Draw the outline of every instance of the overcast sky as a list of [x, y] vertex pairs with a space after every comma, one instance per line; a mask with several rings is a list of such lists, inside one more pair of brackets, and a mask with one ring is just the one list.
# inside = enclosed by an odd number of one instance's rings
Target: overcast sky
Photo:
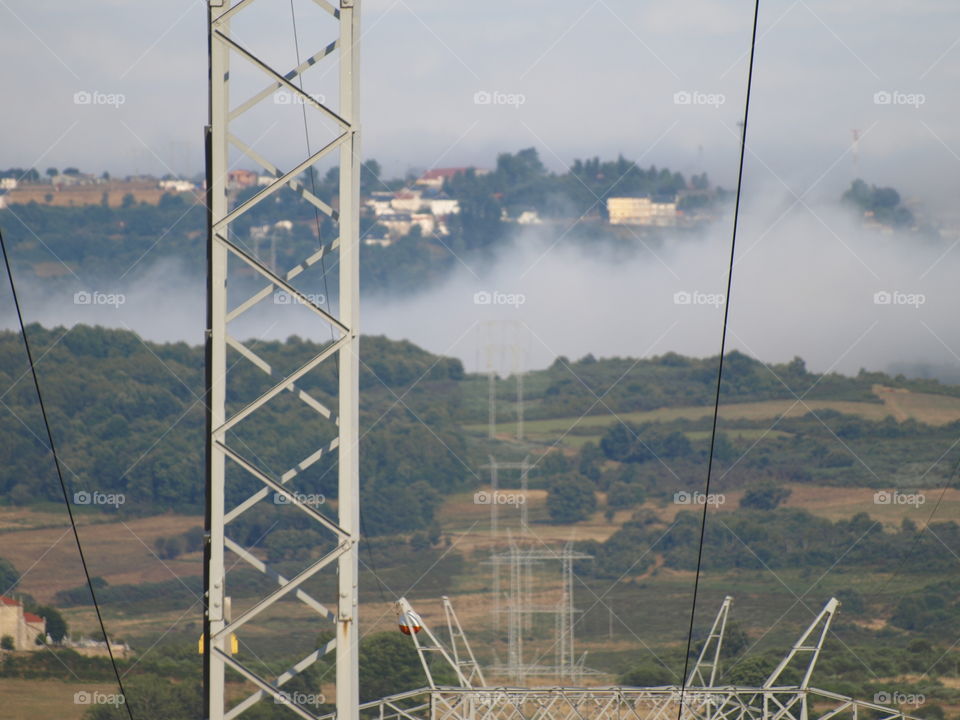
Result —
[[[753, 2], [746, 0], [587, 0], [463, 1], [447, 0], [363, 0], [363, 112], [365, 156], [379, 158], [391, 175], [415, 167], [492, 163], [495, 152], [535, 145], [548, 165], [559, 171], [576, 157], [624, 155], [687, 172], [704, 169], [729, 186], [735, 181], [737, 121], [741, 120]], [[819, 179], [811, 194], [834, 195], [852, 176], [851, 129], [861, 130], [859, 173], [873, 182], [895, 184], [905, 195], [947, 205], [960, 173], [960, 131], [956, 124], [960, 29], [960, 7], [952, 0], [766, 0], [761, 3], [760, 31], [750, 133], [749, 181], [787, 185], [798, 195]], [[135, 3], [118, 0], [0, 0], [0, 59], [4, 68], [4, 113], [0, 114], [0, 165], [77, 166], [87, 170], [196, 173], [201, 170], [200, 137], [206, 114], [205, 3], [195, 0]], [[291, 67], [294, 61], [289, 0], [258, 0], [259, 19], [234, 28], [243, 42]], [[316, 22], [322, 14], [310, 0], [295, 0], [303, 55], [331, 40], [332, 23]], [[122, 106], [74, 104], [75, 92], [122, 93]], [[522, 104], [475, 104], [476, 92], [522, 95]], [[288, 133], [274, 129], [277, 162], [291, 158]], [[707, 104], [676, 104], [675, 93], [701, 93]], [[889, 104], [874, 103], [877, 92], [902, 93]], [[317, 67], [306, 79], [328, 72]]]
[[[953, 0], [763, 0], [749, 128], [732, 346], [772, 361], [803, 354], [816, 369], [888, 368], [893, 363], [931, 363], [956, 369], [960, 356], [952, 297], [960, 251], [953, 234], [934, 244], [905, 239], [879, 241], [834, 206], [855, 174], [924, 202], [929, 216], [960, 224], [956, 192], [960, 178], [960, 128], [957, 123], [960, 57], [960, 6]], [[706, 170], [728, 188], [735, 184], [753, 5], [749, 0], [628, 1], [624, 0], [546, 0], [466, 2], [431, 0], [363, 0], [363, 154], [379, 159], [391, 176], [415, 167], [493, 164], [495, 152], [536, 146], [549, 167], [559, 171], [579, 156], [624, 156], [688, 173]], [[202, 168], [200, 141], [206, 117], [206, 6], [197, 0], [156, 3], [0, 0], [0, 59], [4, 66], [4, 110], [0, 115], [0, 166], [77, 167], [89, 171], [198, 173]], [[676, 306], [674, 292], [723, 290], [729, 223], [717, 223], [697, 242], [617, 265], [550, 247], [507, 250], [489, 273], [465, 267], [443, 287], [403, 303], [368, 303], [364, 328], [415, 341], [479, 364], [480, 337], [464, 331], [493, 317], [472, 300], [476, 291], [520, 292], [529, 299], [524, 309], [502, 311], [530, 325], [530, 365], [546, 365], [555, 354], [642, 355], [674, 349], [704, 355], [715, 353], [720, 323], [715, 308]], [[130, 294], [124, 313], [72, 306], [38, 287], [28, 315], [48, 324], [97, 321], [136, 329], [152, 339], [200, 338], [200, 286], [169, 292], [172, 272], [147, 267], [147, 281], [112, 289]], [[289, 0], [258, 0], [231, 28], [237, 40], [285, 70], [297, 65]], [[302, 108], [267, 101], [237, 129], [245, 139], [283, 168], [303, 158]], [[294, 0], [301, 59], [334, 39], [335, 23], [310, 0]], [[237, 59], [231, 67], [234, 105], [265, 83], [253, 67]], [[308, 91], [334, 98], [337, 67], [325, 61], [306, 73]], [[874, 294], [897, 291], [925, 294], [923, 307], [877, 305]], [[615, 332], [624, 308], [633, 308], [632, 333]], [[323, 142], [324, 125], [310, 119], [313, 148]], [[426, 326], [421, 316], [440, 308], [450, 317]], [[160, 301], [171, 304], [166, 323], [153, 321]], [[89, 286], [63, 284], [64, 298]], [[105, 104], [75, 102], [96, 92]], [[858, 153], [851, 148], [853, 128], [861, 132]]]

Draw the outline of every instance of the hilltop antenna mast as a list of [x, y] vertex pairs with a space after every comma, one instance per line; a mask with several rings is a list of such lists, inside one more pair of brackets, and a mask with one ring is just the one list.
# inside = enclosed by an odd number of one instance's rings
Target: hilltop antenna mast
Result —
[[[359, 0], [312, 0], [339, 23], [335, 39], [295, 68], [275, 68], [249, 51], [231, 31], [231, 22], [253, 4], [252, 0], [208, 0], [209, 124], [206, 132], [208, 212], [208, 294], [206, 340], [207, 437], [204, 626], [204, 717], [208, 720], [231, 720], [259, 701], [270, 697], [306, 720], [317, 717], [311, 710], [293, 702], [280, 688], [329, 651], [335, 652], [337, 720], [358, 720], [358, 670], [357, 593], [359, 522], [358, 406], [359, 206]], [[234, 239], [233, 222], [286, 187], [338, 224], [339, 237], [296, 262], [286, 273], [265, 264]], [[272, 494], [282, 496], [290, 506], [316, 522], [321, 532], [335, 536], [335, 547], [288, 580], [226, 534], [228, 524]], [[283, 374], [229, 333], [228, 325], [279, 289], [297, 300], [279, 311], [301, 304], [333, 329], [334, 338], [319, 353], [289, 374]], [[274, 678], [261, 677], [262, 669], [249, 667], [244, 656], [231, 653], [236, 630], [282, 599], [298, 599], [335, 627], [335, 638]], [[236, 426], [286, 391], [318, 413], [334, 438], [278, 475], [245, 456], [249, 451], [230, 434]], [[232, 123], [280, 89], [335, 126], [326, 145], [283, 172], [241, 139]], [[288, 483], [331, 452], [337, 451], [338, 503], [336, 514], [328, 517], [302, 501]], [[231, 618], [224, 551], [229, 550], [274, 581], [277, 587]], [[290, 283], [333, 251], [339, 252], [338, 314], [322, 308]], [[274, 179], [258, 193], [240, 203], [228, 194], [227, 173], [231, 145]], [[227, 363], [227, 347], [271, 378], [272, 387], [250, 403], [232, 396], [228, 414], [228, 382], [233, 375]], [[339, 101], [336, 111], [303, 90], [298, 82], [305, 71], [332, 54], [339, 67]], [[298, 181], [300, 174], [339, 152], [339, 206], [334, 210]], [[243, 68], [255, 68], [267, 77], [263, 89], [232, 108], [230, 94], [231, 61], [238, 59]], [[233, 257], [262, 284], [260, 290], [232, 309], [227, 306], [228, 260]], [[328, 407], [297, 384], [323, 362], [338, 375], [336, 407]], [[305, 582], [324, 569], [337, 571], [337, 596], [330, 610], [302, 589]], [[224, 685], [228, 669], [258, 689], [236, 704], [228, 703]], [[242, 487], [236, 477], [248, 482], [254, 477], [260, 490], [228, 509], [227, 497], [235, 497]], [[231, 480], [228, 494], [228, 459]]]
[[857, 175], [859, 171], [859, 153], [860, 129], [852, 129], [852, 136], [853, 139], [851, 152], [853, 164], [854, 174]]

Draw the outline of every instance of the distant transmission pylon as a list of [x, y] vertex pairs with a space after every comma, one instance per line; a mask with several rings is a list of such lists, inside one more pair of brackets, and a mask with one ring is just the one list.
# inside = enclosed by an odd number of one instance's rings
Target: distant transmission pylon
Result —
[[859, 153], [860, 129], [853, 129], [852, 134], [853, 140], [851, 150], [854, 173], [854, 175], [858, 175], [859, 171]]
[[687, 687], [714, 687], [716, 680], [729, 611], [733, 598], [726, 595], [696, 662], [687, 679]]
[[512, 346], [513, 356], [513, 370], [515, 374], [516, 388], [516, 438], [519, 442], [524, 440], [524, 389], [523, 384], [525, 369], [524, 364], [523, 349], [517, 342]]
[[[208, 0], [209, 88], [209, 124], [207, 135], [208, 241], [208, 311], [206, 337], [207, 436], [204, 655], [204, 717], [210, 720], [232, 720], [258, 701], [270, 698], [306, 720], [317, 717], [312, 710], [297, 704], [281, 688], [327, 652], [336, 652], [336, 711], [338, 720], [358, 720], [358, 597], [357, 593], [359, 522], [358, 408], [359, 204], [359, 0], [313, 0], [340, 24], [331, 42], [294, 68], [275, 68], [251, 52], [230, 30], [236, 16], [249, 12], [253, 0]], [[300, 258], [285, 273], [264, 263], [234, 239], [233, 223], [286, 187], [338, 224], [338, 239]], [[227, 534], [229, 523], [272, 495], [282, 496], [293, 511], [302, 512], [335, 539], [335, 547], [288, 580]], [[282, 313], [300, 304], [333, 330], [333, 337], [318, 354], [285, 376], [229, 332], [229, 324], [279, 289], [297, 301], [274, 309]], [[334, 639], [275, 677], [263, 677], [263, 663], [251, 667], [244, 652], [231, 654], [231, 638], [246, 624], [283, 599], [298, 599], [336, 629]], [[319, 113], [333, 128], [323, 146], [284, 172], [242, 140], [233, 122], [279, 90], [291, 95], [311, 113]], [[295, 458], [286, 472], [274, 472], [245, 454], [246, 449], [229, 432], [276, 397], [288, 393], [318, 413], [318, 439], [326, 426], [328, 440], [305, 458]], [[337, 451], [338, 499], [336, 514], [328, 517], [302, 501], [290, 482], [332, 451]], [[275, 588], [230, 617], [225, 555], [226, 549], [275, 581]], [[339, 253], [337, 310], [324, 309], [290, 283], [335, 250]], [[274, 179], [250, 199], [232, 203], [227, 186], [228, 157], [232, 146]], [[251, 402], [228, 396], [228, 347], [270, 377], [271, 387]], [[339, 100], [335, 111], [301, 89], [301, 74], [330, 55], [335, 57], [339, 71]], [[339, 155], [339, 204], [335, 210], [299, 181], [300, 175], [337, 151]], [[328, 407], [297, 384], [324, 361], [338, 374], [337, 407]], [[261, 283], [260, 289], [235, 307], [228, 307], [228, 262], [231, 258]], [[236, 75], [235, 61], [266, 76], [262, 91], [231, 105], [231, 75]], [[337, 594], [329, 608], [303, 590], [304, 583], [324, 569], [337, 572]], [[257, 689], [237, 702], [227, 700], [224, 679], [228, 670]], [[259, 489], [228, 509], [226, 498], [235, 496], [252, 476]]]

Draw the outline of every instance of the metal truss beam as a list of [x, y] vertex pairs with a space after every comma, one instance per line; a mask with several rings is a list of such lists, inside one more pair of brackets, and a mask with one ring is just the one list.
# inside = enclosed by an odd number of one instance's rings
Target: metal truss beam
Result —
[[[434, 682], [429, 660], [427, 652], [439, 653], [443, 659], [454, 671], [462, 687], [467, 688], [471, 687], [470, 679], [464, 674], [462, 665], [454, 659], [418, 614], [414, 611], [407, 598], [401, 597], [397, 604], [400, 616], [407, 618], [418, 618], [420, 622], [420, 630], [415, 630], [411, 628], [410, 635], [420, 660], [429, 685], [433, 690], [437, 687]], [[421, 643], [418, 632], [423, 632], [431, 644]]]
[[[208, 408], [204, 647], [204, 699], [206, 720], [233, 720], [262, 699], [272, 698], [285, 704], [300, 718], [315, 718], [309, 709], [293, 705], [279, 688], [330, 651], [336, 655], [336, 715], [339, 720], [359, 720], [358, 700], [357, 593], [359, 522], [358, 404], [359, 280], [359, 0], [312, 1], [339, 22], [337, 33], [292, 70], [272, 68], [231, 32], [231, 21], [254, 6], [255, 0], [207, 0], [210, 83], [207, 143], [208, 241], [208, 300], [206, 340]], [[338, 224], [336, 240], [319, 246], [283, 273], [265, 265], [234, 237], [233, 224], [244, 214], [285, 188]], [[280, 495], [336, 542], [334, 548], [289, 578], [267, 565], [256, 553], [225, 534], [229, 524], [273, 494]], [[231, 635], [281, 600], [299, 601], [336, 630], [334, 639], [270, 680], [252, 671], [243, 652], [230, 655]], [[317, 355], [284, 374], [229, 333], [228, 326], [279, 290], [288, 294], [314, 314], [334, 336]], [[280, 88], [292, 93], [306, 109], [337, 125], [317, 151], [308, 151], [285, 171], [254, 150], [230, 125]], [[288, 392], [316, 413], [319, 439], [326, 424], [327, 440], [284, 472], [276, 473], [247, 460], [232, 435], [245, 420], [262, 412], [273, 399]], [[289, 484], [324, 456], [337, 452], [337, 513], [328, 515], [303, 502]], [[273, 580], [275, 587], [231, 619], [225, 555], [227, 551]], [[316, 303], [292, 285], [292, 281], [332, 252], [338, 252], [338, 294], [335, 312]], [[267, 390], [228, 415], [230, 375], [226, 356], [229, 348], [271, 380]], [[266, 172], [272, 180], [253, 197], [238, 203], [231, 197], [227, 179], [231, 146]], [[305, 187], [298, 177], [321, 159], [339, 153], [340, 189], [336, 204], [327, 204]], [[340, 69], [337, 108], [332, 108], [305, 92], [299, 84], [305, 72], [331, 57]], [[232, 108], [230, 93], [231, 60], [239, 58], [270, 78], [264, 88]], [[241, 261], [262, 285], [235, 308], [228, 307], [227, 286], [229, 258]], [[299, 384], [306, 375], [323, 364], [335, 364], [338, 376], [336, 399], [322, 400]], [[323, 603], [304, 589], [304, 583], [321, 572], [337, 570], [337, 595], [333, 602]], [[245, 480], [255, 479], [261, 487], [232, 508], [227, 508], [227, 468]], [[225, 683], [228, 670], [255, 686], [256, 690], [237, 703], [228, 703]], [[289, 311], [279, 304], [275, 312]]]
[[[795, 658], [802, 654], [808, 655], [809, 659], [799, 686], [802, 690], [808, 687], [810, 679], [820, 654], [831, 623], [834, 615], [839, 607], [839, 601], [835, 598], [831, 598], [814, 620], [793, 646], [788, 654], [778, 665], [764, 683], [763, 687], [768, 689], [776, 687], [778, 681], [785, 670]], [[811, 645], [811, 636], [816, 637]]]
[[[727, 596], [722, 604], [700, 656], [699, 667], [685, 686], [640, 687], [542, 688], [510, 687], [439, 687], [431, 679], [429, 687], [361, 705], [366, 716], [380, 720], [864, 720], [918, 720], [898, 709], [859, 700], [809, 686], [809, 679], [839, 603], [831, 599], [767, 682], [761, 687], [713, 686], [722, 641], [732, 599]], [[810, 653], [811, 657], [801, 684], [789, 686], [773, 686], [780, 674], [798, 653]], [[703, 678], [710, 667], [709, 685], [694, 686], [694, 678]], [[321, 720], [332, 720], [330, 715]]]
[[[723, 601], [694, 667], [690, 672], [687, 682], [687, 687], [714, 687], [716, 678], [729, 610], [733, 600], [731, 596], [726, 596]], [[709, 671], [708, 675], [704, 675], [704, 671]]]
[[463, 630], [458, 617], [448, 596], [443, 596], [442, 600], [448, 631], [453, 659], [456, 665], [460, 667], [466, 677], [468, 686], [482, 686], [486, 684], [481, 668], [477, 662], [467, 637]]
[[[872, 720], [918, 720], [896, 709], [858, 700], [815, 688], [784, 690], [750, 687], [700, 688], [692, 691], [675, 686], [644, 688], [614, 687], [576, 688], [424, 688], [364, 704], [361, 708], [365, 715], [383, 720], [678, 720], [788, 720], [859, 720], [868, 716]], [[332, 716], [324, 716], [323, 720], [332, 720]]]

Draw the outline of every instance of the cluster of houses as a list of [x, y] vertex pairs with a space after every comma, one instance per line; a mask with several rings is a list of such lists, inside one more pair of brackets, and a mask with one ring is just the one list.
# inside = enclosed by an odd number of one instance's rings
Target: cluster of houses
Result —
[[[398, 191], [375, 191], [363, 200], [365, 211], [376, 223], [364, 239], [365, 244], [387, 246], [418, 228], [423, 237], [450, 235], [449, 219], [460, 212], [459, 202], [444, 192], [444, 183], [469, 169], [465, 167], [429, 169], [416, 180]], [[82, 205], [107, 202], [112, 206], [120, 203], [127, 192], [132, 193], [138, 202], [156, 203], [166, 193], [197, 193], [204, 189], [191, 180], [169, 177], [158, 180], [151, 177], [133, 177], [118, 181], [70, 170], [52, 177], [47, 182], [23, 184], [13, 177], [0, 178], [0, 205], [34, 201], [57, 205]], [[606, 202], [610, 225], [675, 227], [681, 221], [697, 221], [695, 217], [685, 217], [677, 208], [677, 197], [609, 197]], [[228, 172], [228, 188], [233, 191], [266, 186], [275, 181], [275, 177], [244, 169], [235, 169]], [[522, 224], [541, 223], [537, 210], [529, 207], [514, 217], [503, 218]], [[473, 172], [481, 176], [489, 170], [473, 168]], [[264, 231], [257, 227], [256, 232], [266, 236]]]
[[364, 207], [376, 220], [376, 228], [363, 239], [367, 245], [389, 246], [397, 239], [410, 233], [417, 226], [424, 237], [450, 235], [448, 219], [460, 212], [459, 202], [443, 193], [443, 185], [446, 180], [466, 171], [466, 168], [440, 168], [427, 171], [410, 186], [398, 191], [374, 191], [364, 202]]
[[[24, 609], [23, 603], [19, 599], [0, 595], [0, 641], [2, 641], [2, 650], [21, 652], [39, 650], [46, 644], [50, 644], [54, 641], [47, 633], [46, 619]], [[74, 639], [64, 638], [58, 646], [70, 648], [82, 655], [91, 657], [106, 656], [112, 651], [114, 657], [127, 658], [133, 653], [127, 643], [112, 641], [108, 649], [106, 642], [87, 638]]]
[[0, 208], [33, 202], [43, 205], [61, 207], [79, 207], [93, 205], [106, 205], [119, 208], [131, 195], [136, 203], [158, 204], [167, 193], [197, 193], [199, 189], [196, 183], [182, 179], [169, 178], [159, 180], [151, 176], [132, 176], [121, 179], [115, 179], [106, 174], [96, 176], [72, 169], [31, 181], [13, 177], [0, 177]]

